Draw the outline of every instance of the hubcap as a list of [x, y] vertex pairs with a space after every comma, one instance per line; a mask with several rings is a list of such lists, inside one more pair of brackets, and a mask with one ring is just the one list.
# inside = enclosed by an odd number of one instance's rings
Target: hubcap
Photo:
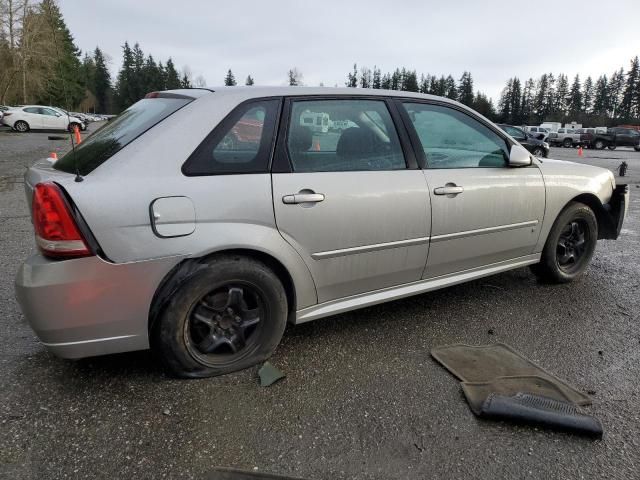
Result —
[[207, 294], [196, 303], [190, 313], [186, 327], [186, 342], [189, 349], [195, 357], [206, 363], [210, 360], [227, 360], [246, 350], [252, 344], [264, 314], [264, 305], [260, 295], [253, 287], [245, 285], [226, 285]]
[[560, 268], [564, 270], [573, 270], [585, 253], [589, 236], [588, 229], [584, 222], [579, 220], [574, 220], [567, 224], [563, 229], [558, 240], [557, 251], [557, 261]]

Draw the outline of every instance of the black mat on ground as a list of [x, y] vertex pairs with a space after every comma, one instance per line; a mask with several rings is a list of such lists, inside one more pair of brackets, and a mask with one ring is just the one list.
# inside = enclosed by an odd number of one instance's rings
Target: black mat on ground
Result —
[[480, 411], [480, 417], [490, 418], [540, 426], [562, 431], [584, 435], [596, 438], [601, 438], [603, 433], [602, 424], [595, 418], [584, 414], [573, 405], [564, 401], [560, 401], [541, 396], [524, 393], [518, 393], [512, 396], [505, 396], [492, 393], [486, 399]]
[[[549, 382], [555, 386], [554, 390], [559, 390], [566, 400], [577, 405], [591, 405], [591, 399], [533, 362], [527, 359], [505, 344], [497, 343], [492, 345], [478, 346], [460, 344], [434, 347], [431, 351], [431, 355], [448, 370], [459, 379], [464, 382], [476, 383], [481, 382], [491, 382], [500, 377], [521, 377], [514, 382], [519, 383], [522, 388], [515, 391], [511, 390], [504, 393], [524, 392], [563, 400], [553, 395], [549, 395]], [[544, 378], [547, 382], [541, 383], [537, 378]]]

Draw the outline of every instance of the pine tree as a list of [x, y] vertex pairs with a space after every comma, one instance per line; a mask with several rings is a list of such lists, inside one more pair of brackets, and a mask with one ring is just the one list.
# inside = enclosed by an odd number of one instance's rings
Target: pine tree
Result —
[[254, 84], [254, 79], [250, 76], [252, 75], [248, 75], [246, 79], [245, 84], [247, 86], [253, 86]]
[[94, 59], [85, 52], [82, 62], [80, 70], [81, 80], [84, 87], [91, 92], [95, 94], [95, 77], [96, 69]]
[[444, 96], [450, 99], [454, 100], [458, 100], [458, 89], [455, 80], [452, 75], [448, 75], [445, 80], [445, 87]]
[[390, 74], [386, 73], [382, 76], [381, 81], [381, 89], [390, 90], [392, 85], [392, 80]]
[[412, 71], [406, 71], [405, 73], [403, 85], [403, 90], [413, 92], [418, 92], [419, 88], [416, 70]]
[[224, 79], [224, 85], [227, 86], [235, 86], [237, 83], [231, 69], [229, 69]]
[[512, 98], [513, 96], [513, 79], [509, 78], [507, 82], [501, 93], [499, 102], [498, 107], [498, 117], [501, 122], [506, 123], [510, 123], [511, 117], [511, 109], [513, 102]]
[[438, 80], [433, 79], [435, 80], [432, 82], [432, 92], [434, 95], [441, 96], [446, 96], [447, 92], [447, 79], [446, 79], [443, 74]]
[[81, 102], [85, 95], [85, 87], [82, 83], [80, 51], [74, 43], [74, 39], [65, 23], [59, 8], [54, 0], [43, 0], [38, 6], [38, 13], [46, 19], [45, 25], [41, 26], [52, 32], [53, 39], [56, 49], [53, 73], [46, 83], [47, 87], [39, 96], [38, 103], [64, 106], [68, 111]]
[[511, 95], [510, 116], [509, 123], [513, 124], [518, 125], [522, 123], [522, 118], [521, 101], [522, 93], [521, 82], [517, 77], [513, 77], [511, 85]]
[[468, 106], [472, 106], [474, 102], [473, 80], [470, 72], [465, 71], [461, 76], [459, 85], [458, 90], [458, 101]]
[[180, 81], [180, 88], [189, 89], [187, 88], [192, 88], [192, 86], [191, 81], [187, 72], [184, 72], [182, 77]]
[[302, 78], [302, 73], [298, 71], [299, 70], [295, 67], [288, 71], [288, 75], [289, 85], [292, 86], [301, 86], [303, 85]]
[[552, 113], [556, 119], [557, 118], [560, 121], [566, 117], [567, 113], [567, 106], [569, 99], [569, 87], [567, 75], [561, 74], [558, 77], [557, 82], [555, 100], [554, 107]]
[[177, 89], [181, 88], [181, 84], [179, 75], [175, 67], [171, 58], [168, 58], [166, 65], [166, 89], [170, 90], [173, 89]]
[[378, 89], [382, 88], [381, 74], [381, 70], [378, 68], [374, 66], [373, 72], [372, 87], [374, 89]]
[[429, 75], [425, 76], [423, 73], [421, 76], [419, 87], [419, 92], [425, 94], [429, 92]]
[[357, 64], [354, 63], [353, 68], [353, 72], [348, 74], [348, 79], [346, 83], [346, 87], [356, 88], [358, 83], [358, 73]]
[[583, 88], [582, 97], [583, 109], [583, 113], [590, 114], [592, 110], [593, 101], [594, 97], [594, 85], [591, 76], [588, 76], [584, 83]]
[[391, 76], [391, 89], [394, 90], [401, 90], [402, 78], [400, 70], [396, 68], [396, 69]]
[[545, 113], [545, 103], [548, 96], [549, 84], [549, 79], [547, 74], [544, 74], [538, 79], [537, 84], [536, 93], [534, 97], [533, 107], [533, 111], [535, 123], [541, 122], [543, 120]]
[[568, 106], [569, 115], [574, 117], [580, 114], [582, 110], [582, 96], [580, 79], [578, 74], [576, 74], [569, 93]]
[[620, 117], [625, 120], [630, 121], [634, 119], [640, 118], [640, 106], [638, 103], [638, 92], [640, 89], [640, 68], [638, 56], [636, 56], [631, 62], [630, 68], [626, 75], [626, 80], [620, 105]]
[[360, 87], [365, 88], [371, 88], [372, 82], [372, 74], [371, 70], [367, 67], [363, 67], [361, 68], [360, 79]]
[[544, 119], [552, 114], [556, 99], [556, 81], [554, 75], [551, 73], [547, 74], [548, 86], [546, 93], [545, 104], [544, 102], [543, 119]]
[[607, 117], [609, 101], [608, 82], [606, 75], [601, 75], [598, 79], [595, 84], [595, 89], [592, 113], [602, 118], [606, 118]]
[[472, 108], [482, 115], [493, 121], [496, 119], [496, 115], [494, 107], [492, 102], [487, 96], [478, 91], [471, 106]]
[[132, 50], [133, 60], [133, 71], [130, 83], [136, 101], [144, 97], [148, 91], [144, 83], [143, 70], [145, 63], [145, 59], [144, 54], [139, 44], [135, 43]]
[[138, 99], [134, 90], [134, 58], [133, 53], [126, 40], [123, 49], [123, 59], [122, 66], [119, 72], [116, 85], [117, 99], [118, 107], [122, 110], [127, 108], [138, 100]]
[[100, 113], [111, 113], [111, 101], [110, 101], [112, 90], [112, 83], [111, 78], [104, 55], [100, 49], [96, 47], [94, 54], [95, 73], [94, 82], [94, 92], [97, 102], [97, 108]]
[[608, 111], [611, 119], [615, 119], [620, 117], [619, 111], [620, 111], [622, 96], [624, 85], [624, 70], [622, 68], [612, 74], [608, 86]]
[[523, 124], [528, 124], [532, 123], [533, 111], [534, 107], [535, 87], [535, 83], [533, 79], [529, 78], [525, 83], [523, 89], [521, 104], [522, 120]]

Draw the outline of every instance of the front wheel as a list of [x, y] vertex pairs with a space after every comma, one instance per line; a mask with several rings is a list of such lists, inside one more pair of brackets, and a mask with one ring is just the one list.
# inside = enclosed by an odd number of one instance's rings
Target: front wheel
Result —
[[541, 147], [537, 147], [533, 150], [532, 154], [537, 157], [544, 157], [544, 149], [540, 148]]
[[610, 150], [614, 150], [616, 149], [616, 145], [609, 145], [608, 148]]
[[604, 149], [605, 147], [605, 143], [601, 140], [597, 140], [594, 145], [595, 149], [600, 150]]
[[563, 141], [563, 147], [568, 148], [574, 147], [573, 146], [573, 142], [571, 138], [565, 138]]
[[68, 131], [72, 133], [74, 132], [76, 128], [80, 131], [81, 129], [82, 131], [81, 125], [77, 123], [70, 123], [68, 127]]
[[151, 332], [152, 348], [172, 374], [185, 378], [199, 378], [220, 375], [246, 368], [265, 360], [275, 351], [285, 329], [287, 316], [287, 301], [284, 289], [277, 276], [263, 263], [244, 256], [223, 256], [197, 265], [177, 287], [158, 319]]
[[556, 220], [547, 238], [542, 254], [540, 263], [532, 266], [532, 270], [540, 280], [552, 283], [564, 283], [572, 281], [581, 275], [586, 269], [590, 262], [596, 247], [598, 232], [597, 220], [593, 211], [587, 205], [577, 202], [571, 202], [560, 214]]
[[640, 146], [636, 146], [635, 148], [634, 146], [634, 150], [637, 152], [640, 152]]

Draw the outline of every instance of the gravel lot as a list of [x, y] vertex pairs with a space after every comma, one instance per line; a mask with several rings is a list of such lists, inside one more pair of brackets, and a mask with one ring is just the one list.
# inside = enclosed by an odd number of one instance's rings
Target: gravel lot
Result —
[[[629, 150], [586, 151], [582, 161], [615, 169], [624, 158], [629, 164], [629, 182], [633, 182], [631, 211], [620, 241], [600, 241], [591, 269], [578, 283], [560, 286], [539, 286], [526, 268], [439, 291], [287, 329], [283, 342], [272, 360], [288, 377], [270, 388], [259, 388], [255, 369], [215, 379], [181, 381], [167, 378], [147, 351], [70, 362], [54, 358], [41, 346], [23, 319], [13, 295], [13, 278], [20, 262], [33, 250], [32, 232], [21, 182], [25, 166], [54, 150], [65, 151], [66, 141], [49, 141], [43, 132], [21, 135], [0, 130], [0, 443], [0, 478], [199, 478], [213, 466], [230, 466], [318, 479], [493, 478], [637, 478], [640, 467], [640, 292], [640, 154]], [[593, 405], [586, 410], [601, 419], [606, 432], [601, 442], [563, 434], [476, 419], [468, 409], [457, 381], [428, 356], [431, 346], [459, 342], [482, 344], [504, 341], [585, 392], [592, 391]], [[576, 149], [553, 148], [550, 157], [578, 160]]]

